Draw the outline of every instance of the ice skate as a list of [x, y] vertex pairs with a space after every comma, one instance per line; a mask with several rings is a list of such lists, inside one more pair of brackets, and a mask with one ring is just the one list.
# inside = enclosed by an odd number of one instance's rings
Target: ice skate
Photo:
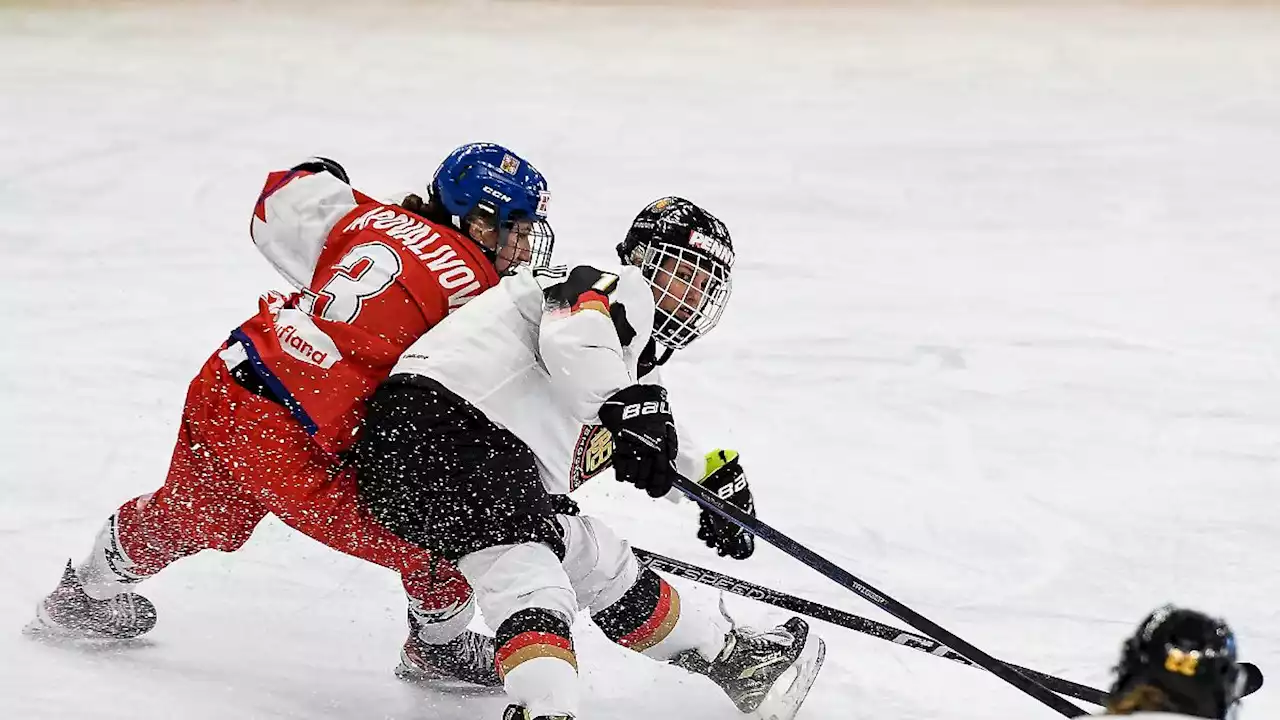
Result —
[[409, 616], [410, 633], [402, 649], [400, 665], [395, 670], [397, 677], [408, 681], [464, 687], [501, 688], [503, 684], [497, 673], [495, 658], [496, 647], [493, 638], [467, 630], [450, 642], [442, 644], [431, 644], [421, 641], [418, 632], [419, 624], [411, 612]]
[[734, 628], [726, 637], [726, 643], [720, 654], [709, 663], [694, 651], [686, 651], [672, 662], [687, 670], [706, 675], [723, 689], [739, 710], [761, 720], [792, 720], [806, 697], [822, 665], [825, 655], [825, 643], [818, 637], [810, 638], [808, 624], [799, 618], [793, 618], [782, 625], [767, 631], [758, 631], [747, 628]]
[[157, 617], [154, 605], [146, 598], [136, 593], [126, 592], [105, 600], [97, 600], [86, 594], [69, 561], [58, 587], [39, 603], [37, 610], [37, 616], [25, 629], [30, 635], [77, 639], [98, 639], [123, 640], [138, 637], [150, 631], [155, 625]]

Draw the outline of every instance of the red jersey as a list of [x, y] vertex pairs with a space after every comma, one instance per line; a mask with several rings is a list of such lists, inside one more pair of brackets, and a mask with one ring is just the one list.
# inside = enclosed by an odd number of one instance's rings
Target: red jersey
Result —
[[251, 219], [251, 236], [261, 252], [300, 291], [287, 298], [278, 294], [262, 299], [258, 313], [231, 334], [244, 350], [233, 345], [224, 352], [229, 365], [243, 352], [257, 374], [324, 450], [335, 453], [349, 448], [363, 418], [364, 402], [388, 374], [403, 350], [446, 316], [499, 281], [495, 269], [476, 244], [453, 229], [430, 222], [398, 206], [369, 198], [329, 173], [296, 171], [271, 173]]

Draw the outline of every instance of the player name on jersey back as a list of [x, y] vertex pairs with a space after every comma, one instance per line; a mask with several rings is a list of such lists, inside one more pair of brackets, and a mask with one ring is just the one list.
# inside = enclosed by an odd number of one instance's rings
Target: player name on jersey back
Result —
[[425, 263], [428, 269], [435, 273], [440, 286], [451, 293], [447, 299], [448, 308], [455, 309], [465, 304], [482, 290], [482, 285], [469, 265], [448, 242], [441, 242], [442, 236], [432, 225], [397, 208], [382, 205], [371, 209], [354, 219], [344, 228], [342, 232], [353, 232], [369, 228], [380, 231], [388, 237], [400, 241], [409, 252]]

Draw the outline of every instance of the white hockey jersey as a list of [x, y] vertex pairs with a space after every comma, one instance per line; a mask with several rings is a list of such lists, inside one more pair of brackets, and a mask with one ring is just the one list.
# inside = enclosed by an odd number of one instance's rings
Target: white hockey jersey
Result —
[[[656, 368], [640, 378], [638, 362], [652, 331], [654, 304], [651, 288], [635, 266], [602, 268], [605, 278], [618, 277], [607, 299], [560, 308], [546, 300], [545, 290], [566, 280], [569, 274], [565, 268], [522, 269], [462, 308], [408, 347], [390, 374], [413, 373], [432, 378], [482, 411], [491, 421], [513, 433], [534, 451], [545, 487], [553, 494], [568, 493], [611, 466], [613, 445], [610, 433], [599, 424], [598, 409], [613, 393], [638, 382], [662, 384]], [[703, 477], [707, 448], [696, 445], [676, 420], [680, 451], [677, 466], [681, 474], [696, 481]], [[614, 319], [620, 304], [633, 334], [624, 345]]]

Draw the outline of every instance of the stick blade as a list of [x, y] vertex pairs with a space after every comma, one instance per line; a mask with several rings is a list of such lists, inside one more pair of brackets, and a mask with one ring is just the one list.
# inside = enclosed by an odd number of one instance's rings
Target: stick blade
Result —
[[1264, 677], [1262, 672], [1258, 666], [1247, 662], [1243, 662], [1239, 664], [1246, 674], [1245, 683], [1243, 694], [1245, 696], [1252, 694], [1260, 689], [1264, 682]]

